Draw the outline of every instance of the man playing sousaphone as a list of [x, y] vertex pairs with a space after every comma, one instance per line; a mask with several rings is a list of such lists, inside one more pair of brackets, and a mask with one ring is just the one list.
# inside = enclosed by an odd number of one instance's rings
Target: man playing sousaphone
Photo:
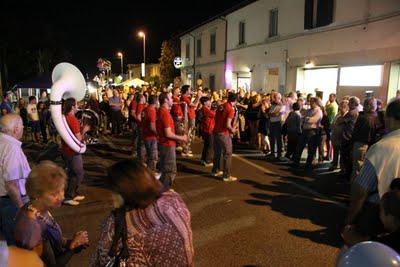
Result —
[[[82, 155], [76, 152], [66, 144], [63, 139], [62, 144], [62, 156], [66, 165], [68, 177], [67, 182], [65, 194], [65, 198], [63, 202], [65, 204], [74, 206], [79, 205], [79, 201], [83, 200], [86, 197], [78, 194], [78, 189], [83, 179], [84, 175], [83, 163], [82, 159]], [[90, 129], [90, 125], [83, 125], [81, 130], [81, 126], [79, 120], [74, 116], [77, 111], [77, 101], [73, 98], [69, 98], [65, 100], [64, 105], [63, 113], [68, 126], [77, 139], [82, 142], [84, 136]]]

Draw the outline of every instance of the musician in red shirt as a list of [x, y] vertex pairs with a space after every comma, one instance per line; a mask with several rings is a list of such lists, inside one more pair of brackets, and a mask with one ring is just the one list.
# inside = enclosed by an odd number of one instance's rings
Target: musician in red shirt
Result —
[[233, 126], [235, 118], [235, 107], [237, 100], [237, 93], [229, 93], [228, 97], [227, 102], [221, 105], [217, 109], [215, 118], [214, 137], [214, 154], [213, 167], [211, 175], [215, 177], [221, 175], [221, 171], [219, 173], [221, 153], [223, 156], [223, 171], [222, 176], [224, 181], [227, 182], [236, 181], [238, 178], [231, 176], [232, 143], [232, 136], [236, 130], [234, 126]]
[[[79, 201], [83, 200], [85, 197], [78, 194], [78, 189], [84, 177], [84, 171], [83, 166], [82, 155], [78, 153], [73, 150], [62, 140], [62, 156], [64, 160], [67, 170], [68, 179], [67, 180], [67, 185], [65, 191], [65, 198], [63, 202], [65, 204], [74, 206], [79, 205]], [[81, 130], [80, 121], [74, 116], [77, 111], [77, 104], [75, 98], [69, 98], [65, 100], [63, 114], [65, 115], [65, 119], [71, 131], [79, 141], [82, 141], [84, 136], [86, 132], [90, 130], [90, 126], [85, 124]]]
[[175, 149], [176, 145], [176, 141], [187, 142], [188, 139], [186, 135], [176, 135], [174, 123], [170, 112], [173, 102], [171, 93], [164, 92], [160, 94], [159, 99], [160, 107], [158, 113], [158, 118], [156, 124], [158, 136], [160, 156], [160, 170], [162, 173], [160, 180], [163, 184], [165, 189], [168, 190], [172, 185], [176, 175], [177, 170], [176, 163], [176, 153]]
[[143, 110], [142, 115], [143, 115], [141, 123], [142, 132], [147, 161], [147, 167], [154, 172], [156, 172], [156, 166], [158, 155], [157, 136], [156, 123], [157, 115], [156, 106], [158, 101], [156, 95], [150, 95], [148, 99], [148, 106]]
[[198, 91], [197, 94], [196, 98], [192, 103], [191, 98], [191, 89], [189, 85], [183, 85], [181, 89], [181, 101], [183, 102], [182, 106], [182, 110], [187, 110], [187, 124], [185, 127], [188, 129], [185, 129], [188, 136], [188, 141], [186, 145], [183, 148], [182, 156], [194, 157], [193, 156], [191, 149], [191, 143], [194, 136], [195, 124], [195, 110], [199, 103], [199, 101], [202, 95], [201, 90]]
[[203, 150], [202, 152], [201, 161], [202, 165], [207, 166], [212, 166], [213, 141], [213, 133], [215, 122], [214, 117], [215, 119], [215, 111], [211, 109], [211, 102], [209, 97], [201, 97], [200, 101], [202, 105], [202, 120], [201, 124], [202, 128], [202, 135], [204, 142]]

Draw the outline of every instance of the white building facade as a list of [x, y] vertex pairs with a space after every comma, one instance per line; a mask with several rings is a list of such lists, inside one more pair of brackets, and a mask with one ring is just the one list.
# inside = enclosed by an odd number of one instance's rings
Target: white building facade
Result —
[[330, 93], [337, 93], [340, 97], [346, 95], [355, 95], [363, 98], [366, 92], [384, 100], [390, 99], [400, 86], [400, 25], [400, 2], [395, 0], [259, 0], [226, 15], [227, 25], [227, 54], [225, 70], [225, 88], [241, 88], [263, 92], [278, 91], [283, 93], [296, 90], [307, 93], [320, 94], [325, 101]]
[[224, 72], [225, 74], [226, 42], [226, 21], [222, 18], [216, 18], [188, 32], [180, 38], [181, 40], [181, 56], [183, 63], [181, 70], [182, 84], [188, 84], [194, 87], [197, 80], [202, 78], [203, 84], [203, 88], [207, 87], [211, 89], [223, 89], [225, 85]]

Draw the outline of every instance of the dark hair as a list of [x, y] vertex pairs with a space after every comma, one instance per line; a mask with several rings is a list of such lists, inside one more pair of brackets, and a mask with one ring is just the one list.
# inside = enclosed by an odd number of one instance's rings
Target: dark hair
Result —
[[36, 97], [34, 96], [30, 96], [28, 101], [31, 102], [32, 100], [36, 100]]
[[206, 102], [210, 100], [210, 98], [206, 96], [202, 97], [201, 96], [200, 101], [203, 106]]
[[181, 94], [184, 94], [189, 90], [190, 86], [188, 85], [183, 85], [181, 88]]
[[386, 116], [389, 118], [394, 118], [396, 120], [400, 121], [400, 99], [396, 99], [389, 104], [386, 109]]
[[231, 92], [228, 94], [228, 98], [227, 101], [229, 102], [233, 102], [237, 101], [237, 97], [238, 98], [236, 93]]
[[155, 95], [150, 95], [148, 98], [148, 104], [155, 104], [157, 100], [157, 96]]
[[296, 103], [293, 103], [292, 107], [294, 111], [296, 111], [300, 110], [300, 106], [298, 102], [294, 102]]
[[69, 98], [64, 101], [64, 105], [63, 114], [66, 115], [72, 110], [72, 107], [76, 105], [76, 100], [73, 98]]
[[397, 220], [400, 220], [400, 191], [398, 190], [391, 190], [393, 191], [389, 191], [383, 195], [381, 201], [383, 209], [385, 213], [385, 214], [394, 216]]
[[168, 93], [166, 92], [162, 92], [159, 96], [159, 101], [160, 105], [162, 105], [166, 102], [165, 101], [168, 97]]
[[116, 163], [110, 167], [107, 178], [107, 182], [111, 189], [121, 195], [124, 200], [125, 205], [135, 208], [145, 208], [161, 196], [162, 190], [162, 185], [146, 167], [138, 161], [129, 159], [125, 159]]

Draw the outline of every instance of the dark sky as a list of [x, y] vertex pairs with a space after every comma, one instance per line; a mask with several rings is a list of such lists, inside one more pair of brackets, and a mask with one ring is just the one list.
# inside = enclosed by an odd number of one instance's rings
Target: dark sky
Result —
[[160, 50], [162, 41], [187, 29], [243, 1], [240, 0], [162, 1], [147, 0], [139, 1], [90, 1], [80, 0], [79, 2], [58, 0], [49, 2], [39, 1], [16, 1], [2, 0], [0, 7], [3, 18], [10, 26], [6, 30], [12, 29], [13, 33], [18, 35], [22, 45], [27, 45], [35, 39], [39, 44], [49, 30], [61, 36], [54, 41], [60, 43], [71, 53], [72, 63], [77, 65], [84, 72], [94, 73], [96, 69], [96, 62], [99, 57], [103, 57], [112, 61], [114, 70], [120, 66], [120, 61], [116, 54], [119, 50], [124, 53], [124, 66], [128, 63], [141, 63], [143, 56], [142, 39], [137, 36], [138, 30], [143, 30], [146, 34], [146, 62], [157, 62], [160, 55]]

